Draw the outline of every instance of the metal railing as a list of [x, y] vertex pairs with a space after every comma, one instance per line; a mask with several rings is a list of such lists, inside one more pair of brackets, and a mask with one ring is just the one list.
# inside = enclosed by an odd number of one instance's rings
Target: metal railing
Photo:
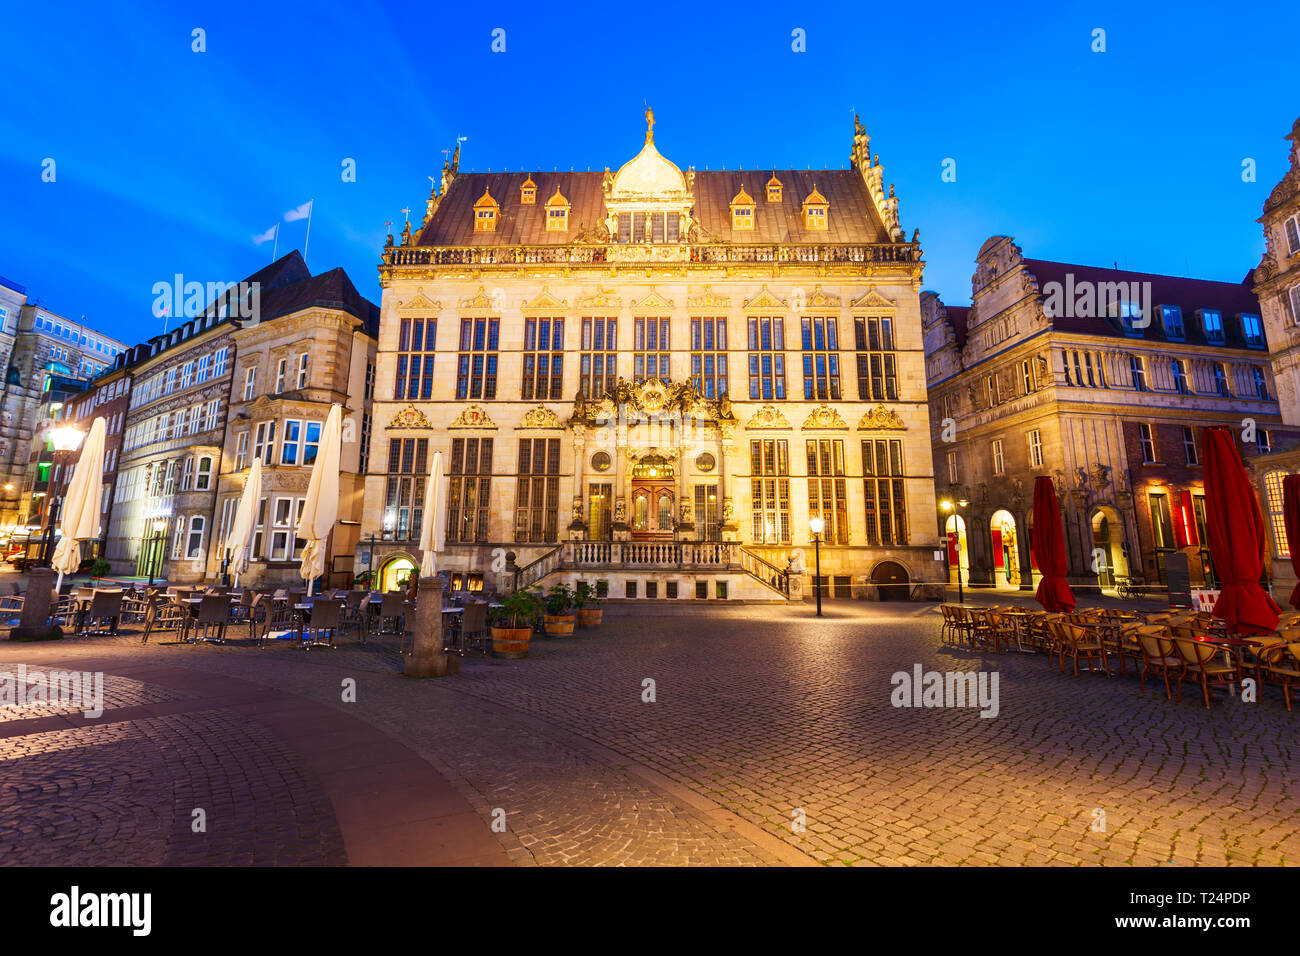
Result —
[[779, 263], [783, 262], [850, 263], [916, 263], [922, 258], [919, 242], [856, 244], [802, 243], [771, 244], [687, 243], [642, 245], [613, 243], [594, 245], [573, 244], [540, 246], [516, 245], [460, 247], [426, 246], [396, 246], [385, 250], [383, 257], [385, 266], [472, 265], [515, 265], [537, 263], [603, 264], [620, 260], [619, 252], [631, 249], [672, 249], [680, 252], [680, 260], [695, 263]]
[[515, 576], [515, 589], [523, 589], [531, 586], [559, 567], [561, 563], [563, 546], [557, 545], [527, 565], [517, 569]]

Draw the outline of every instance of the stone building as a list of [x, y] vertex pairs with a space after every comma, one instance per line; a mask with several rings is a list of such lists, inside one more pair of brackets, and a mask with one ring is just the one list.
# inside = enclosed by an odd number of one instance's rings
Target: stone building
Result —
[[1214, 579], [1205, 548], [1201, 429], [1209, 425], [1228, 425], [1241, 436], [1244, 457], [1266, 452], [1283, 433], [1259, 306], [1248, 278], [1241, 284], [1196, 280], [1028, 259], [1010, 237], [994, 236], [977, 254], [970, 308], [946, 307], [933, 292], [922, 294], [936, 482], [940, 497], [957, 507], [936, 515], [947, 533], [958, 532], [956, 547], [949, 538], [950, 576], [959, 565], [970, 584], [1029, 590], [1037, 585], [1028, 543], [1034, 478], [1051, 475], [1061, 499], [1072, 584], [1107, 589], [1126, 576], [1150, 586], [1164, 584], [1166, 557], [1177, 550], [1187, 552], [1193, 585]]
[[[32, 495], [45, 489], [37, 489], [38, 476], [31, 474], [32, 462], [49, 461], [33, 443], [39, 424], [50, 420], [39, 416], [41, 405], [50, 401], [49, 384], [84, 383], [109, 367], [127, 346], [121, 342], [29, 302], [25, 288], [0, 277], [0, 367], [6, 370], [0, 393], [0, 530], [9, 530], [42, 507], [33, 507]], [[66, 394], [80, 391], [73, 386]]]
[[255, 586], [301, 584], [299, 569], [303, 541], [295, 535], [323, 425], [332, 404], [339, 403], [344, 410], [339, 519], [328, 547], [327, 562], [330, 586], [351, 586], [362, 510], [363, 475], [367, 466], [379, 308], [361, 296], [340, 267], [312, 277], [296, 249], [281, 260], [283, 271], [294, 280], [263, 296], [260, 319], [232, 332], [236, 358], [218, 483], [215, 526], [209, 570], [219, 573], [227, 556], [227, 538], [253, 459], [262, 458], [262, 494], [250, 568], [240, 579]]
[[897, 201], [860, 123], [856, 123], [847, 169], [684, 171], [658, 152], [649, 111], [644, 146], [618, 171], [462, 173], [459, 152], [446, 165], [420, 226], [386, 245], [380, 270], [383, 292], [375, 414], [362, 532], [382, 584], [392, 587], [418, 566], [425, 483], [434, 451], [443, 452], [448, 477], [447, 550], [439, 560], [458, 586], [508, 587], [518, 566], [520, 583], [590, 580], [611, 598], [782, 599], [810, 592], [802, 573], [814, 565], [810, 518], [822, 518], [821, 565], [828, 593], [859, 596], [910, 594], [910, 583], [939, 580], [919, 306], [922, 252], [899, 225]]
[[[1281, 414], [1288, 424], [1300, 426], [1300, 119], [1296, 120], [1288, 136], [1290, 168], [1268, 197], [1259, 221], [1263, 227], [1266, 250], [1255, 272], [1255, 289], [1271, 351], [1271, 359], [1278, 390]], [[1269, 527], [1268, 553], [1275, 598], [1284, 604], [1296, 582], [1282, 514], [1282, 481], [1286, 474], [1300, 472], [1300, 448], [1293, 443], [1279, 443], [1271, 455], [1262, 456], [1252, 463], [1260, 499]]]

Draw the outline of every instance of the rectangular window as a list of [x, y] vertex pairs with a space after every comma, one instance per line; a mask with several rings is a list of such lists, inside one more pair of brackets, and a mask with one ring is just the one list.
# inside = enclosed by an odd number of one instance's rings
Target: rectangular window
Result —
[[1225, 340], [1224, 329], [1221, 312], [1209, 309], [1202, 309], [1201, 314], [1202, 325], [1207, 341], [1213, 344], [1223, 344]]
[[1139, 428], [1140, 449], [1143, 463], [1156, 463], [1157, 447], [1153, 428], [1150, 424], [1142, 423]]
[[221, 399], [213, 399], [207, 405], [206, 414], [203, 426], [204, 430], [209, 430], [216, 429], [219, 424], [219, 415], [221, 403]]
[[298, 363], [296, 388], [301, 389], [306, 388], [308, 383], [308, 369], [309, 353], [305, 352], [300, 354]]
[[1160, 306], [1160, 310], [1163, 327], [1167, 338], [1180, 341], [1184, 339], [1184, 328], [1181, 307], [1177, 306]]
[[[408, 438], [404, 439], [390, 439], [384, 512], [384, 537], [399, 540], [418, 539], [421, 523], [425, 492], [425, 483], [428, 470], [428, 438]], [[447, 539], [455, 540], [449, 526]]]
[[372, 414], [368, 411], [363, 411], [361, 422], [361, 442], [359, 450], [359, 464], [358, 468], [359, 474], [364, 475], [368, 473], [368, 461], [372, 431]]
[[195, 490], [208, 490], [210, 486], [213, 460], [210, 456], [204, 456], [198, 459], [198, 466], [195, 478]]
[[986, 384], [989, 407], [993, 407], [1000, 403], [1000, 388], [997, 376], [988, 376], [986, 380]]
[[1266, 429], [1258, 429], [1256, 433], [1257, 449], [1260, 454], [1269, 454], [1271, 451], [1271, 433]]
[[275, 389], [274, 394], [279, 394], [284, 392], [286, 384], [287, 359], [283, 358], [278, 360], [276, 370]]
[[229, 353], [228, 347], [224, 347], [216, 351], [214, 359], [213, 376], [215, 378], [220, 377], [225, 374], [228, 361]]
[[435, 361], [436, 318], [403, 318], [400, 322], [395, 376], [394, 399], [427, 400], [432, 397]]
[[806, 441], [808, 479], [809, 517], [821, 517], [824, 523], [823, 542], [827, 544], [849, 544], [843, 440], [820, 439]]
[[243, 401], [251, 401], [255, 396], [256, 366], [249, 366], [245, 371], [243, 393]]
[[701, 317], [691, 319], [691, 379], [696, 390], [706, 398], [715, 398], [728, 391], [727, 376], [727, 322], [725, 317]]
[[195, 362], [191, 361], [186, 363], [182, 366], [180, 386], [183, 389], [189, 387], [193, 380]]
[[163, 394], [169, 394], [174, 391], [177, 374], [177, 368], [173, 367], [168, 370], [165, 375]]
[[1294, 255], [1300, 251], [1300, 215], [1294, 215], [1285, 220], [1283, 226], [1288, 249], [1288, 255]]
[[694, 516], [696, 539], [704, 541], [721, 541], [721, 528], [719, 514], [718, 487], [716, 483], [694, 485]]
[[488, 541], [492, 462], [494, 442], [492, 438], [453, 438], [452, 443], [451, 458], [449, 470], [447, 536], [447, 541], [474, 542]]
[[901, 440], [863, 440], [862, 447], [865, 494], [865, 544], [873, 546], [906, 545], [908, 540], [906, 496]]
[[751, 440], [751, 501], [753, 542], [757, 544], [790, 543], [788, 440], [767, 439], [763, 440]]
[[553, 401], [562, 399], [563, 382], [564, 319], [557, 318], [529, 318], [525, 320], [524, 339], [522, 362], [522, 387], [521, 398], [526, 401]]
[[1028, 395], [1034, 391], [1034, 380], [1031, 362], [1026, 360], [1020, 363], [1022, 394]]
[[265, 421], [257, 424], [255, 434], [254, 457], [262, 460], [265, 465], [273, 464], [274, 445], [276, 421]]
[[1185, 454], [1186, 465], [1199, 465], [1199, 458], [1196, 440], [1195, 431], [1193, 427], [1183, 426], [1181, 430]]
[[1261, 319], [1259, 315], [1243, 313], [1241, 317], [1243, 336], [1249, 348], [1262, 348], [1266, 345]]
[[498, 351], [499, 319], [495, 318], [462, 319], [458, 358], [457, 399], [496, 399]]
[[1041, 434], [1041, 430], [1035, 429], [1028, 432], [1029, 463], [1031, 467], [1035, 468], [1042, 467], [1043, 463], [1043, 448]]
[[586, 397], [601, 397], [615, 385], [617, 369], [617, 323], [614, 317], [583, 317], [580, 359], [580, 379], [579, 386]]
[[656, 378], [667, 381], [670, 377], [669, 364], [670, 334], [670, 320], [665, 317], [634, 318], [633, 369], [633, 379], [634, 383]]
[[248, 444], [249, 434], [246, 430], [238, 433], [237, 438], [234, 467], [236, 471], [242, 471], [247, 466], [248, 458]]
[[837, 320], [832, 316], [804, 316], [801, 320], [801, 342], [803, 350], [804, 398], [808, 400], [837, 400], [841, 399], [838, 347]]
[[1157, 549], [1172, 549], [1176, 547], [1172, 518], [1168, 496], [1164, 494], [1150, 494], [1149, 499], [1155, 544]]
[[522, 542], [556, 541], [558, 537], [560, 452], [560, 439], [539, 439], [519, 439], [515, 535], [515, 540]]
[[948, 451], [947, 456], [949, 483], [954, 485], [959, 483], [958, 455], [956, 451]]
[[887, 317], [855, 317], [854, 324], [859, 400], [894, 401], [898, 398], [895, 349], [892, 329], [892, 319]]
[[1000, 475], [1004, 473], [1003, 443], [1001, 439], [992, 441], [992, 467], [994, 475]]
[[786, 398], [785, 384], [784, 341], [784, 318], [779, 316], [748, 317], [748, 338], [749, 390], [751, 399], [782, 400]]
[[210, 356], [204, 355], [198, 360], [195, 383], [200, 384], [206, 382], [209, 376]]
[[612, 525], [612, 484], [607, 482], [594, 482], [588, 484], [588, 505], [589, 537], [595, 540], [610, 540]]

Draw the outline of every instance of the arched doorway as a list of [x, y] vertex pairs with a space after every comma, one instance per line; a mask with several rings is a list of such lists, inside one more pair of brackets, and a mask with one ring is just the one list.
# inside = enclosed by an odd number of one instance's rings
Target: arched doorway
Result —
[[380, 581], [380, 590], [386, 592], [407, 589], [411, 575], [416, 572], [416, 564], [408, 557], [400, 556], [391, 559], [381, 566], [379, 577]]
[[1097, 577], [1099, 587], [1104, 590], [1116, 588], [1116, 578], [1127, 578], [1130, 574], [1122, 520], [1113, 508], [1103, 506], [1096, 509], [1091, 518], [1093, 549], [1090, 566]]
[[993, 513], [990, 522], [990, 531], [994, 584], [998, 589], [1011, 590], [1019, 590], [1021, 578], [1020, 555], [1016, 521], [1012, 514], [1003, 508]]
[[878, 586], [879, 595], [881, 600], [907, 600], [909, 596], [909, 588], [910, 582], [908, 571], [896, 562], [886, 561], [880, 563], [872, 570], [871, 581]]
[[638, 461], [632, 468], [632, 530], [634, 538], [643, 539], [670, 538], [675, 528], [674, 516], [675, 492], [675, 469], [673, 463], [660, 456], [650, 455]]
[[966, 585], [970, 585], [970, 560], [968, 551], [966, 521], [961, 515], [949, 515], [945, 523], [945, 538], [949, 583], [958, 583], [958, 574], [962, 575], [960, 579]]

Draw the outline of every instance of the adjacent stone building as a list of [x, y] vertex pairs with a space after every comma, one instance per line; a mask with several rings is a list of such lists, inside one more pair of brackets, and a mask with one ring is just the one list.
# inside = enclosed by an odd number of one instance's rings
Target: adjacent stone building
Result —
[[1193, 585], [1214, 581], [1205, 542], [1201, 430], [1208, 425], [1227, 425], [1240, 435], [1244, 457], [1266, 452], [1284, 436], [1259, 303], [1252, 292], [1251, 276], [1238, 285], [1028, 259], [1010, 237], [994, 236], [978, 252], [970, 308], [945, 306], [933, 292], [922, 295], [936, 480], [940, 497], [955, 506], [936, 515], [946, 531], [960, 534], [948, 560], [971, 584], [1028, 590], [1037, 585], [1028, 542], [1034, 478], [1051, 475], [1061, 500], [1072, 583], [1109, 589], [1122, 576], [1156, 587], [1164, 583], [1168, 554], [1187, 552]]
[[457, 587], [510, 586], [516, 566], [521, 584], [588, 579], [612, 598], [782, 599], [808, 593], [803, 572], [814, 565], [810, 518], [823, 519], [821, 566], [829, 594], [908, 596], [914, 583], [939, 580], [919, 304], [921, 249], [899, 224], [897, 201], [860, 123], [856, 123], [848, 169], [684, 171], [657, 151], [650, 113], [643, 148], [618, 171], [462, 173], [459, 152], [446, 165], [419, 228], [386, 246], [380, 270], [383, 291], [375, 415], [362, 533], [381, 585], [396, 586], [419, 565], [425, 482], [435, 452], [442, 451], [448, 476], [447, 551], [438, 559]]

